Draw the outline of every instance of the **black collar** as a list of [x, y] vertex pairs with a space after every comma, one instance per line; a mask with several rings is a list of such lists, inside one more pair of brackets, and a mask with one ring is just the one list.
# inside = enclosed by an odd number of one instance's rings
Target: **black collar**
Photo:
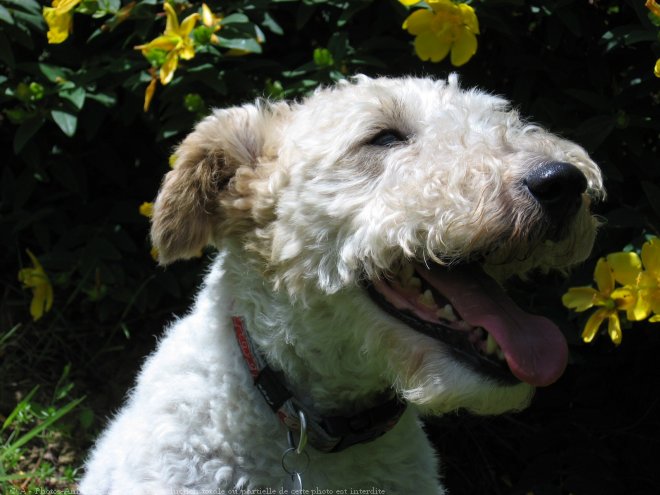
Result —
[[338, 452], [357, 444], [369, 442], [383, 435], [395, 426], [406, 409], [406, 403], [400, 400], [396, 394], [392, 393], [385, 394], [381, 401], [373, 407], [349, 416], [323, 416], [303, 405], [288, 388], [284, 376], [271, 368], [257, 350], [249, 336], [244, 319], [239, 316], [233, 316], [232, 321], [236, 337], [244, 359], [253, 378], [254, 383], [270, 407], [291, 432], [297, 433], [300, 428], [298, 412], [302, 411], [307, 419], [309, 443], [316, 449], [323, 452]]

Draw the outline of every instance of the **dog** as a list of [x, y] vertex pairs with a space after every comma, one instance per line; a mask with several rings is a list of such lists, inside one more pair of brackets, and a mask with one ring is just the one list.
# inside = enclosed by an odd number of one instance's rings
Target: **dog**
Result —
[[128, 401], [101, 436], [91, 454], [80, 489], [86, 495], [241, 493], [320, 493], [444, 494], [438, 460], [418, 418], [464, 409], [480, 414], [496, 414], [526, 408], [536, 387], [548, 386], [559, 378], [567, 364], [567, 344], [560, 330], [548, 319], [525, 312], [501, 289], [507, 279], [550, 270], [566, 271], [589, 256], [598, 224], [590, 205], [605, 196], [600, 170], [581, 147], [522, 119], [506, 100], [476, 89], [462, 89], [455, 74], [446, 79], [357, 77], [320, 90], [298, 102], [260, 102], [212, 112], [175, 150], [176, 164], [164, 179], [154, 206], [151, 235], [162, 265], [195, 256], [209, 244], [219, 251], [190, 313], [174, 322], [142, 369]]

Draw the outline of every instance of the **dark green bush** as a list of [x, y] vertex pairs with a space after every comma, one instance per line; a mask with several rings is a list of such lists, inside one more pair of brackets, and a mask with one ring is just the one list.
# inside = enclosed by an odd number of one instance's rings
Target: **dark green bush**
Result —
[[[148, 112], [143, 111], [145, 92], [168, 53], [153, 51], [146, 57], [136, 48], [158, 37], [165, 27], [162, 1], [82, 0], [73, 16], [73, 31], [62, 44], [49, 44], [41, 8], [49, 3], [32, 0], [0, 0], [0, 136], [3, 152], [0, 199], [0, 275], [4, 289], [0, 323], [1, 415], [15, 406], [14, 392], [28, 392], [36, 382], [55, 383], [69, 361], [78, 387], [71, 394], [103, 395], [126, 356], [128, 349], [157, 332], [172, 313], [182, 313], [206, 263], [205, 258], [160, 269], [151, 258], [147, 220], [137, 208], [154, 197], [174, 145], [213, 107], [231, 105], [258, 97], [297, 98], [318, 87], [354, 74], [385, 75], [413, 74], [443, 77], [454, 69], [447, 60], [437, 64], [420, 61], [414, 54], [411, 35], [400, 28], [409, 11], [395, 0], [271, 0], [207, 1], [210, 10], [223, 16], [219, 32], [199, 22], [193, 33], [197, 46], [194, 59], [181, 60], [169, 84], [153, 83], [156, 87]], [[653, 493], [658, 487], [647, 462], [634, 448], [657, 447], [656, 399], [645, 401], [643, 390], [657, 390], [660, 384], [652, 365], [660, 331], [647, 321], [624, 329], [623, 345], [615, 350], [607, 338], [585, 347], [578, 337], [585, 318], [569, 315], [559, 300], [568, 286], [590, 284], [596, 258], [628, 246], [639, 248], [646, 234], [660, 234], [660, 165], [658, 161], [660, 82], [652, 72], [660, 52], [657, 19], [637, 0], [476, 0], [472, 2], [481, 26], [476, 55], [459, 70], [464, 85], [477, 85], [509, 97], [524, 115], [585, 146], [601, 165], [607, 178], [608, 200], [597, 208], [605, 221], [591, 261], [566, 280], [547, 276], [536, 287], [528, 304], [562, 323], [572, 347], [573, 366], [553, 391], [541, 392], [538, 404], [524, 416], [487, 423], [465, 417], [456, 430], [439, 424], [438, 438], [457, 442], [474, 430], [491, 441], [474, 442], [481, 466], [478, 479], [461, 475], [471, 453], [447, 449], [449, 485], [458, 493], [519, 493]], [[38, 258], [53, 285], [53, 309], [34, 323], [29, 310], [33, 292], [23, 289], [17, 278], [20, 269], [31, 265], [28, 249]], [[202, 1], [172, 1], [180, 19], [200, 10]], [[105, 402], [91, 398], [90, 407], [103, 416], [116, 398]], [[118, 397], [127, 382], [116, 384]], [[623, 454], [636, 460], [622, 463]]]

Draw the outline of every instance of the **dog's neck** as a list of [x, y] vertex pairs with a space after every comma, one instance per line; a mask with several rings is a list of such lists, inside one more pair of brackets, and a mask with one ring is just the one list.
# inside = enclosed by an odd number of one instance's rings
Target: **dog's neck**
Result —
[[347, 414], [372, 406], [382, 393], [394, 383], [388, 375], [389, 362], [378, 344], [381, 337], [370, 318], [360, 319], [361, 305], [370, 304], [359, 299], [368, 297], [358, 289], [332, 294], [307, 294], [305, 302], [293, 301], [285, 290], [274, 290], [256, 265], [246, 261], [245, 251], [227, 242], [221, 252], [221, 261], [226, 281], [225, 287], [243, 287], [240, 292], [227, 295], [235, 300], [232, 314], [244, 318], [252, 340], [272, 368], [286, 376], [288, 386], [295, 395], [301, 397], [305, 403], [326, 414]]
[[[285, 292], [272, 290], [266, 287], [261, 276], [242, 260], [235, 259], [229, 247], [221, 256], [225, 272], [222, 278], [228, 278], [232, 287], [242, 286], [251, 288], [242, 292], [247, 298], [234, 293], [232, 307], [233, 325], [246, 365], [266, 401], [292, 431], [298, 428], [297, 411], [304, 411], [310, 422], [310, 442], [320, 451], [338, 451], [356, 443], [372, 440], [383, 434], [395, 425], [405, 409], [405, 403], [397, 398], [384, 377], [384, 364], [378, 369], [368, 366], [374, 360], [364, 359], [371, 350], [358, 343], [365, 340], [358, 326], [352, 331], [337, 332], [338, 327], [355, 324], [355, 310], [351, 311], [349, 303], [355, 296], [323, 295], [316, 300], [307, 300], [305, 304], [291, 301]], [[309, 334], [308, 342], [318, 342], [318, 347], [296, 346], [295, 338], [304, 338]], [[338, 346], [337, 340], [340, 335], [348, 335], [345, 342]], [[334, 312], [334, 308], [345, 308], [348, 313]], [[334, 339], [333, 346], [323, 344], [327, 339]], [[260, 310], [265, 307], [270, 308], [267, 314]]]
[[250, 336], [243, 318], [233, 315], [232, 323], [238, 344], [254, 383], [266, 402], [287, 428], [291, 435], [298, 433], [301, 443], [307, 442], [301, 438], [307, 438], [316, 449], [323, 452], [339, 452], [357, 444], [369, 442], [385, 434], [395, 426], [405, 411], [407, 405], [391, 391], [384, 392], [374, 406], [359, 411], [348, 415], [322, 415], [312, 407], [305, 404], [301, 398], [293, 394], [284, 375], [274, 370], [266, 361], [263, 355], [256, 347]]

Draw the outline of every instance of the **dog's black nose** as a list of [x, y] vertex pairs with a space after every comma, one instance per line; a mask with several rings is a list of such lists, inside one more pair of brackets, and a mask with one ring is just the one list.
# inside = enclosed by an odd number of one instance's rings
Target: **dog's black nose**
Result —
[[574, 165], [563, 162], [548, 162], [536, 168], [524, 178], [524, 184], [549, 217], [550, 222], [558, 226], [564, 221], [569, 220], [578, 210], [582, 201], [582, 194], [587, 190], [587, 180], [583, 173]]

